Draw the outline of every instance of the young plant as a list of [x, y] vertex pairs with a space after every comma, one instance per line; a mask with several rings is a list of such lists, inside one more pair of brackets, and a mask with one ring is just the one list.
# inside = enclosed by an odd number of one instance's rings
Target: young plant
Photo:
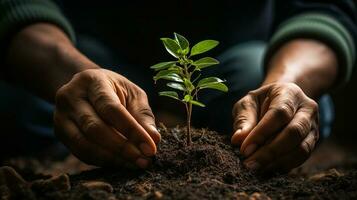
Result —
[[192, 105], [203, 107], [206, 105], [198, 101], [198, 92], [204, 89], [213, 89], [227, 92], [228, 88], [224, 83], [225, 81], [215, 77], [207, 77], [200, 79], [202, 70], [208, 67], [219, 64], [219, 61], [210, 57], [205, 57], [193, 60], [193, 57], [206, 52], [216, 47], [220, 42], [213, 40], [205, 40], [196, 44], [191, 48], [188, 40], [180, 34], [174, 33], [174, 38], [160, 38], [168, 53], [177, 59], [173, 61], [161, 62], [150, 67], [158, 73], [153, 78], [155, 82], [160, 79], [168, 80], [167, 86], [180, 92], [180, 96], [176, 91], [171, 90], [159, 92], [159, 96], [166, 96], [172, 98], [181, 102], [185, 105], [187, 117], [187, 126], [186, 135], [187, 145], [192, 144], [191, 133], [191, 125]]

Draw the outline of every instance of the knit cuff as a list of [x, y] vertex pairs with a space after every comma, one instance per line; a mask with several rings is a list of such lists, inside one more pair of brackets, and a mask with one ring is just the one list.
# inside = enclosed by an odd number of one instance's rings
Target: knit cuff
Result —
[[13, 1], [15, 0], [4, 0], [0, 2], [0, 42], [1, 46], [5, 45], [5, 49], [11, 36], [25, 26], [33, 23], [40, 22], [47, 22], [56, 25], [60, 28], [66, 33], [73, 43], [75, 42], [75, 35], [73, 30], [70, 24], [67, 20], [62, 14], [59, 8], [53, 3], [49, 1], [35, 0], [29, 0], [25, 1], [21, 0]]

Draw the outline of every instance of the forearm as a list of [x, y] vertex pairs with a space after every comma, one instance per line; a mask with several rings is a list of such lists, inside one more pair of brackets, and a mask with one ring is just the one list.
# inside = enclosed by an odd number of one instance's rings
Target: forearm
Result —
[[83, 70], [98, 67], [76, 49], [63, 31], [56, 26], [50, 24], [38, 23], [25, 28], [15, 35], [12, 40], [6, 58], [6, 66], [5, 74], [9, 81], [14, 82], [28, 88], [40, 96], [50, 101], [53, 101], [57, 90], [64, 84], [70, 80], [74, 74]]
[[289, 42], [282, 46], [272, 57], [268, 62], [266, 78], [263, 83], [263, 85], [269, 84], [275, 82], [291, 82], [296, 84], [301, 87], [304, 92], [310, 97], [316, 99], [324, 92], [333, 86], [337, 75], [337, 59], [335, 53], [326, 45], [316, 40], [304, 39], [296, 39]]

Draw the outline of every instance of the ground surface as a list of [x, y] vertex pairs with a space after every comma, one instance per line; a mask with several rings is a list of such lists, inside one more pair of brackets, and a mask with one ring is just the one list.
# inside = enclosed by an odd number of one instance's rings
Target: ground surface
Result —
[[[288, 175], [278, 175], [268, 178], [254, 175], [241, 166], [238, 150], [229, 145], [228, 138], [204, 129], [195, 130], [193, 139], [194, 145], [186, 148], [181, 128], [167, 129], [163, 128], [161, 132], [163, 137], [157, 156], [153, 162], [153, 166], [146, 171], [137, 171], [101, 169], [91, 169], [71, 157], [62, 162], [40, 162], [33, 159], [13, 159], [3, 164], [13, 166], [16, 170], [4, 167], [0, 169], [0, 199], [22, 198], [27, 199], [108, 199], [112, 200], [119, 199], [357, 199], [357, 160], [352, 156], [347, 154], [337, 146], [329, 142], [323, 143], [308, 162]], [[68, 176], [62, 174], [65, 172], [72, 174]]]

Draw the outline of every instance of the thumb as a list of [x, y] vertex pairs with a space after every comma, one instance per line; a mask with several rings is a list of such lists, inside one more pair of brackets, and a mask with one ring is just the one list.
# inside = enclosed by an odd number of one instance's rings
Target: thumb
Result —
[[161, 138], [161, 136], [159, 132], [156, 127], [154, 114], [153, 113], [148, 103], [147, 98], [146, 100], [135, 103], [131, 103], [127, 108], [128, 110], [135, 119], [148, 133], [156, 144], [160, 142]]
[[255, 100], [255, 98], [254, 98], [249, 95], [247, 95], [239, 101], [234, 105], [232, 113], [233, 115], [233, 130], [234, 130], [233, 134], [231, 138], [231, 143], [234, 145], [241, 145], [245, 139], [253, 129], [256, 125], [258, 121], [258, 104]]

